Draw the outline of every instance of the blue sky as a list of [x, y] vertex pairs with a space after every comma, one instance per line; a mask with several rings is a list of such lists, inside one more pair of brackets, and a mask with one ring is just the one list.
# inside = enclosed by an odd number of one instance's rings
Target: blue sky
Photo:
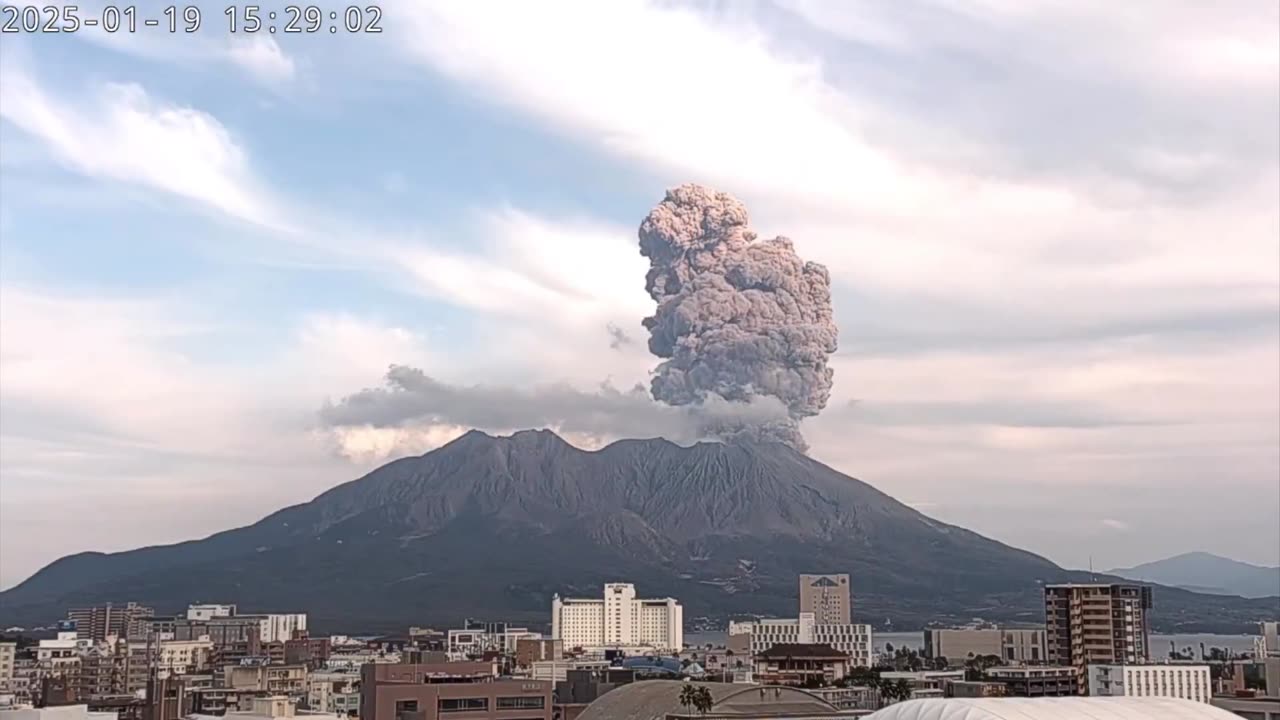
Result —
[[[536, 394], [551, 385], [631, 387], [653, 368], [638, 320], [651, 312], [634, 228], [667, 186], [700, 181], [741, 197], [761, 233], [792, 236], [801, 255], [830, 267], [841, 339], [832, 403], [804, 428], [814, 456], [934, 515], [1073, 565], [1120, 566], [1199, 548], [1259, 563], [1280, 563], [1280, 166], [1280, 16], [1274, 3], [955, 1], [565, 2], [385, 2], [382, 35], [230, 35], [219, 6], [204, 6], [201, 31], [4, 36], [0, 59], [0, 582], [7, 587], [65, 553], [177, 541], [246, 523], [360, 474], [390, 457], [429, 449], [458, 434], [483, 408], [445, 407], [420, 424], [321, 426], [323, 404], [380, 384], [389, 364], [409, 364], [446, 383]], [[617, 434], [604, 428], [569, 439], [593, 447]], [[610, 347], [610, 323], [637, 341]]]

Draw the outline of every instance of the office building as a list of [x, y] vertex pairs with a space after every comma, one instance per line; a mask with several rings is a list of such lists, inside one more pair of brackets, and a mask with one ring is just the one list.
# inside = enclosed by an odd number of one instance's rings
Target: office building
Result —
[[812, 613], [819, 625], [851, 625], [851, 599], [849, 574], [800, 574], [799, 579], [799, 613]]
[[1090, 664], [1132, 664], [1148, 662], [1150, 647], [1148, 617], [1152, 604], [1151, 587], [1131, 584], [1060, 584], [1044, 586], [1047, 662], [1054, 665], [1067, 665], [1077, 668], [1081, 694], [1087, 691], [1088, 678], [1084, 668]]
[[1210, 674], [1208, 665], [1146, 665], [1090, 664], [1087, 669], [1088, 696], [1172, 697], [1206, 703], [1211, 699]]
[[963, 664], [970, 657], [992, 656], [999, 657], [1006, 664], [1038, 664], [1046, 661], [1045, 631], [1037, 629], [1021, 630], [1009, 630], [996, 628], [966, 629], [930, 629], [923, 632], [923, 655], [928, 658], [945, 657], [951, 665]]
[[67, 619], [74, 624], [78, 638], [103, 642], [108, 636], [123, 638], [137, 637], [143, 631], [145, 619], [154, 616], [154, 609], [140, 605], [134, 602], [129, 602], [123, 606], [109, 603], [99, 606], [72, 609], [68, 613]]
[[873, 643], [871, 626], [863, 624], [819, 624], [814, 614], [805, 612], [795, 619], [771, 619], [743, 622], [730, 622], [728, 632], [728, 649], [739, 655], [753, 656], [780, 644], [824, 644], [848, 655], [852, 667], [869, 667], [872, 661]]
[[683, 648], [683, 617], [681, 604], [673, 598], [651, 599], [637, 599], [634, 585], [625, 583], [605, 584], [603, 598], [561, 598], [558, 594], [554, 596], [552, 604], [552, 638], [562, 640], [565, 648], [599, 649], [612, 648], [648, 647], [661, 651], [677, 652]]
[[1072, 696], [1080, 694], [1079, 685], [1079, 669], [1069, 666], [1009, 666], [986, 669], [985, 675], [988, 681], [1001, 683], [1006, 686], [1006, 695], [1014, 697], [1053, 697]]
[[370, 664], [361, 669], [360, 696], [360, 719], [365, 720], [436, 720], [440, 718], [465, 717], [469, 720], [552, 720], [552, 683], [532, 680], [502, 680], [497, 678], [497, 664], [490, 662], [452, 662], [433, 664]]

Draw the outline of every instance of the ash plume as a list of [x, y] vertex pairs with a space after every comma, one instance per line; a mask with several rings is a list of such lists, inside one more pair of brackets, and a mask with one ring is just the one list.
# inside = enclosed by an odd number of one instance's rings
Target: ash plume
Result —
[[749, 227], [746, 207], [730, 195], [693, 184], [671, 189], [639, 226], [640, 253], [651, 261], [645, 286], [658, 305], [654, 314], [645, 319], [651, 353], [666, 359], [657, 366], [649, 388], [654, 399], [673, 406], [698, 406], [716, 397], [731, 402], [748, 402], [761, 397], [777, 398], [787, 409], [786, 419], [755, 425], [734, 424], [705, 430], [722, 438], [783, 441], [802, 451], [807, 447], [798, 427], [801, 419], [820, 413], [829, 398], [834, 374], [826, 362], [837, 346], [828, 272], [821, 264], [801, 260], [785, 236], [761, 241]]

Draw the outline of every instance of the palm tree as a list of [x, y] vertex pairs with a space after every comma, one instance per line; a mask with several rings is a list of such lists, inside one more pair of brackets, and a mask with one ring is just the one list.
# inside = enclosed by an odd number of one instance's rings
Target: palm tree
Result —
[[704, 686], [699, 686], [692, 683], [686, 683], [682, 689], [678, 699], [683, 708], [692, 708], [700, 715], [704, 715], [712, 709], [714, 701], [708, 688]]

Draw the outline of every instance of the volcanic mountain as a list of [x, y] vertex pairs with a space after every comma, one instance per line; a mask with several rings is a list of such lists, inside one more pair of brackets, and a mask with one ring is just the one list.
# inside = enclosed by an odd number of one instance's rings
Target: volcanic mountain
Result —
[[[578, 450], [550, 431], [524, 431], [504, 438], [473, 431], [428, 454], [396, 460], [364, 476], [253, 524], [199, 540], [112, 554], [84, 553], [62, 558], [0, 596], [0, 626], [51, 622], [69, 607], [105, 601], [136, 600], [171, 613], [194, 601], [233, 602], [255, 611], [308, 610], [314, 628], [341, 631], [401, 630], [410, 624], [453, 624], [468, 616], [545, 624], [553, 594], [597, 596], [606, 581], [634, 581], [641, 596], [675, 596], [685, 604], [685, 618], [795, 614], [799, 572], [850, 572], [854, 581], [855, 613], [861, 621], [912, 629], [931, 621], [988, 619], [1033, 622], [1043, 617], [1038, 583], [1085, 578], [1035, 555], [925, 516], [873, 488], [779, 444], [698, 444], [687, 448], [659, 439], [618, 441], [598, 451]], [[1156, 591], [1157, 623], [1168, 629], [1236, 630], [1274, 609], [1274, 598], [1252, 601], [1161, 588]]]

